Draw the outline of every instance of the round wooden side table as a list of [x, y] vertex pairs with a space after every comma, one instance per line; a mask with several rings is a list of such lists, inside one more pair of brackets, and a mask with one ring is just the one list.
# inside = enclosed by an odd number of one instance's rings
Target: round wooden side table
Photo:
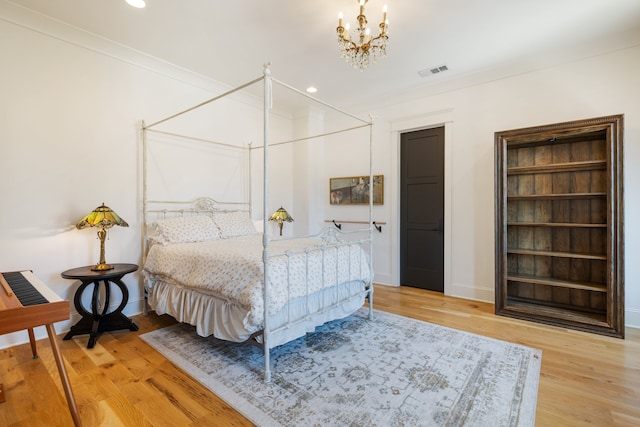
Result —
[[[137, 332], [138, 328], [132, 320], [121, 312], [128, 303], [129, 293], [127, 287], [122, 281], [122, 277], [137, 270], [138, 266], [134, 264], [124, 264], [113, 264], [113, 269], [102, 271], [91, 271], [92, 266], [85, 266], [64, 271], [61, 276], [66, 279], [80, 280], [81, 284], [75, 292], [74, 303], [76, 310], [82, 317], [70, 330], [63, 339], [68, 340], [76, 335], [91, 334], [86, 348], [93, 348], [101, 332], [125, 329]], [[120, 291], [122, 296], [119, 306], [114, 311], [109, 312], [111, 289], [110, 283], [115, 284]], [[82, 295], [89, 286], [93, 285], [90, 311], [82, 305]], [[103, 287], [103, 293], [99, 292], [101, 283]], [[100, 299], [101, 293], [104, 298]]]

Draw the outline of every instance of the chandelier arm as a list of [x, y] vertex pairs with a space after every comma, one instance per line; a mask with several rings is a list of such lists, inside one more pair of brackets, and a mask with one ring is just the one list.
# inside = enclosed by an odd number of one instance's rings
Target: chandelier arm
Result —
[[375, 41], [380, 39], [384, 36], [381, 34], [379, 34], [375, 37], [370, 39], [369, 44], [371, 44]]
[[351, 45], [345, 49], [347, 50], [357, 50], [361, 48], [354, 42], [350, 40], [347, 40], [347, 42]]
[[380, 30], [380, 34], [382, 35], [386, 35], [386, 32], [388, 28], [388, 24], [384, 21], [382, 21], [379, 25]]

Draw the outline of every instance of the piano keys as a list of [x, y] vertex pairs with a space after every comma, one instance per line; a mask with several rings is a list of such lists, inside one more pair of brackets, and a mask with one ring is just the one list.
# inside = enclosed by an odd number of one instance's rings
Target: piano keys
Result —
[[[61, 298], [47, 286], [30, 271], [6, 273], [0, 273], [0, 281], [6, 290], [0, 293], [0, 335], [66, 320], [70, 318], [69, 302]], [[9, 296], [6, 291], [7, 286], [13, 291], [13, 295]], [[21, 298], [28, 302], [23, 305]]]
[[0, 273], [0, 284], [2, 288], [0, 292], [0, 335], [27, 329], [34, 357], [37, 357], [35, 338], [32, 328], [45, 325], [49, 339], [67, 401], [75, 426], [81, 426], [79, 415], [66, 370], [59, 348], [54, 327], [55, 322], [67, 320], [70, 316], [69, 302], [61, 298], [47, 286], [30, 271], [19, 271], [21, 272]]
[[16, 295], [20, 302], [24, 306], [40, 304], [49, 302], [23, 274], [22, 272], [11, 272], [9, 273], [2, 273], [2, 275], [11, 289]]

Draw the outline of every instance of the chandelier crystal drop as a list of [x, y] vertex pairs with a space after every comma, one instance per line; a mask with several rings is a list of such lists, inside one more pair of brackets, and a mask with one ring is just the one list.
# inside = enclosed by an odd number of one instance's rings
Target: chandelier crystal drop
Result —
[[341, 11], [338, 16], [337, 37], [342, 57], [355, 68], [364, 71], [370, 63], [375, 63], [379, 60], [385, 58], [387, 53], [386, 49], [388, 40], [387, 29], [388, 31], [387, 8], [386, 4], [383, 8], [383, 16], [381, 21], [378, 25], [379, 29], [379, 33], [374, 37], [371, 36], [371, 30], [367, 26], [368, 22], [364, 12], [364, 8], [368, 0], [358, 0], [359, 4], [359, 14], [357, 17], [358, 25], [353, 34], [350, 33], [350, 27], [348, 23], [343, 26], [343, 15]]

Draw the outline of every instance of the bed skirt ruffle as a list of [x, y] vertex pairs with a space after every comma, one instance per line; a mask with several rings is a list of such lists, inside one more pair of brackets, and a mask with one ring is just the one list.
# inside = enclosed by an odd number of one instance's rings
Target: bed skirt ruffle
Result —
[[[250, 325], [250, 310], [233, 302], [196, 290], [165, 282], [158, 279], [151, 279], [148, 283], [148, 304], [158, 315], [169, 314], [177, 320], [195, 326], [197, 334], [204, 337], [211, 336], [228, 341], [243, 342], [249, 339], [251, 335], [263, 329], [263, 325]], [[275, 347], [303, 336], [326, 322], [346, 317], [358, 310], [364, 304], [365, 286], [361, 281], [354, 281], [332, 288], [323, 290], [307, 296], [298, 298], [290, 302], [280, 311], [269, 317], [269, 348]]]

